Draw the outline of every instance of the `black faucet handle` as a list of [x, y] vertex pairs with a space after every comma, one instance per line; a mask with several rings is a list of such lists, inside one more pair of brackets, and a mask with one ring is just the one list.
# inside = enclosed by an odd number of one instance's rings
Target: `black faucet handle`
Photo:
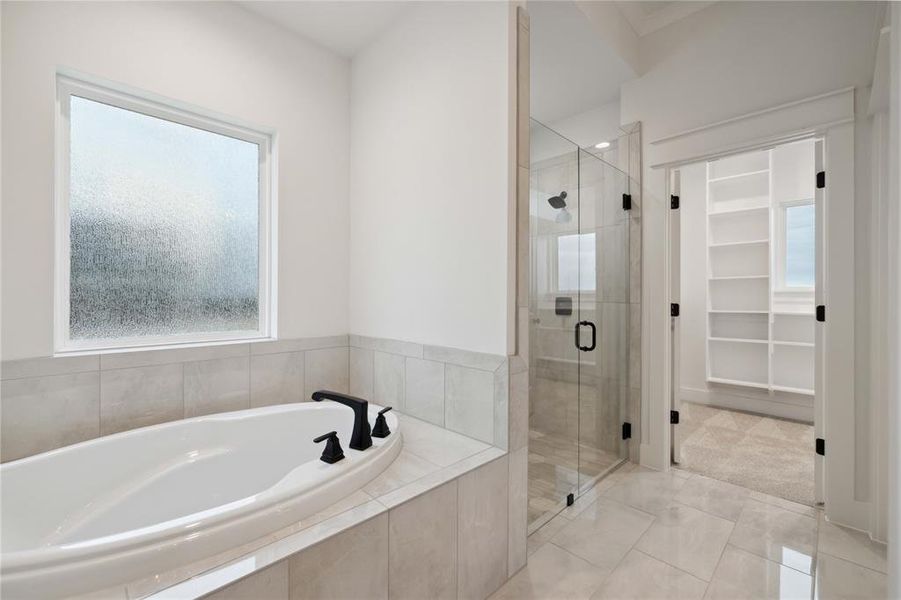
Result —
[[393, 409], [389, 406], [379, 411], [375, 424], [372, 430], [372, 437], [383, 438], [389, 436], [391, 432], [386, 420], [383, 414]]
[[327, 463], [332, 464], [341, 460], [345, 457], [336, 431], [332, 431], [313, 439], [313, 443], [319, 443], [326, 440], [326, 445], [320, 460]]

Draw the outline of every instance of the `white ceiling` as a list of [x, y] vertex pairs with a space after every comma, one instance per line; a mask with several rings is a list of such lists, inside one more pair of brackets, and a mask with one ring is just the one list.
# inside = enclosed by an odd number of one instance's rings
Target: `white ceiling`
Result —
[[296, 32], [338, 54], [349, 58], [372, 41], [414, 3], [409, 2], [373, 0], [330, 0], [326, 1], [243, 1], [239, 2], [243, 7]]
[[618, 99], [621, 84], [635, 77], [635, 72], [606, 44], [590, 22], [572, 1], [538, 1], [529, 1], [530, 31], [531, 89], [530, 108], [531, 116], [546, 124], [594, 109]]
[[715, 1], [683, 1], [617, 0], [616, 4], [621, 13], [628, 21], [638, 36], [644, 36], [685, 18], [691, 14], [712, 5]]

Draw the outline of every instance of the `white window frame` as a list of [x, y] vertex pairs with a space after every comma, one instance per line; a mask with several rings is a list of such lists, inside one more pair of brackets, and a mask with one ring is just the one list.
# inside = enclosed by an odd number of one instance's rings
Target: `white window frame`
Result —
[[775, 249], [774, 264], [775, 283], [774, 292], [778, 294], [790, 295], [795, 294], [807, 296], [814, 293], [814, 286], [786, 286], [785, 281], [785, 266], [787, 255], [786, 212], [788, 208], [798, 206], [814, 205], [814, 198], [809, 198], [778, 202], [774, 209]]
[[[277, 207], [275, 187], [274, 133], [262, 131], [182, 103], [93, 78], [61, 71], [57, 73], [54, 208], [54, 355], [90, 354], [141, 349], [159, 349], [271, 340], [276, 338]], [[259, 329], [252, 331], [199, 332], [172, 335], [82, 340], [70, 340], [70, 218], [69, 205], [70, 181], [70, 101], [72, 95], [150, 116], [253, 143], [259, 146], [259, 190], [258, 291]]]

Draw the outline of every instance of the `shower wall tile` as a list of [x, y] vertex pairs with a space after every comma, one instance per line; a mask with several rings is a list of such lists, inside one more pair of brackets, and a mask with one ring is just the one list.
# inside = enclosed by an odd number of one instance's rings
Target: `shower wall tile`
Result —
[[454, 480], [395, 508], [390, 512], [389, 527], [389, 566], [390, 598], [395, 599], [457, 599], [457, 516], [458, 481]]
[[69, 374], [100, 370], [100, 358], [97, 354], [90, 356], [54, 357], [46, 357], [4, 361], [0, 365], [0, 379], [4, 380], [34, 377], [40, 377]]
[[100, 434], [105, 435], [184, 418], [183, 377], [183, 363], [163, 365], [101, 371], [100, 378]]
[[250, 357], [250, 399], [252, 407], [256, 407], [303, 401], [306, 397], [304, 391], [305, 358], [303, 352], [286, 353], [254, 356]]
[[250, 356], [239, 357], [184, 363], [184, 384], [185, 418], [209, 414], [250, 408]]
[[598, 278], [597, 287], [599, 300], [605, 302], [627, 302], [629, 266], [628, 256], [627, 223], [618, 224], [597, 229], [596, 244]]
[[642, 227], [641, 217], [633, 215], [629, 223], [629, 301], [633, 303], [641, 303], [641, 287], [642, 265], [641, 261]]
[[348, 393], [349, 383], [349, 352], [347, 347], [310, 350], [304, 352], [305, 362], [305, 388], [304, 401], [310, 400], [313, 392], [322, 389], [344, 393]]
[[529, 169], [521, 166], [518, 169], [517, 196], [516, 210], [517, 218], [516, 249], [517, 269], [517, 307], [528, 306], [529, 298], [529, 270], [530, 265], [529, 230], [530, 213], [529, 206]]
[[488, 443], [493, 443], [494, 431], [494, 380], [493, 373], [447, 363], [445, 367], [445, 426], [449, 429]]
[[445, 423], [444, 409], [445, 405], [445, 365], [441, 362], [411, 358], [406, 358], [405, 388], [406, 386], [405, 411], [411, 415], [443, 427]]
[[300, 552], [288, 559], [290, 567], [290, 600], [332, 598], [364, 598], [376, 600], [388, 598], [389, 515], [384, 513], [323, 541], [304, 552]]
[[517, 572], [526, 565], [527, 557], [528, 505], [528, 447], [523, 447], [511, 452], [508, 457], [508, 577], [512, 577]]
[[351, 347], [349, 351], [349, 394], [364, 398], [371, 398], [373, 395], [373, 369], [374, 351], [366, 349]]
[[372, 399], [375, 403], [385, 406], [391, 406], [398, 410], [405, 411], [405, 356], [376, 351], [373, 358], [373, 392]]
[[458, 480], [458, 597], [466, 599], [473, 598], [487, 598], [507, 580], [508, 542], [508, 456], [504, 456], [464, 475]]
[[526, 447], [528, 440], [529, 418], [529, 371], [521, 371], [510, 375], [509, 414], [509, 436], [508, 447], [511, 452]]
[[0, 412], [2, 419], [0, 426], [0, 458], [4, 462], [21, 458], [97, 437], [100, 432], [99, 408], [100, 402], [100, 372], [89, 372], [36, 378], [26, 378], [4, 381], [0, 385]]

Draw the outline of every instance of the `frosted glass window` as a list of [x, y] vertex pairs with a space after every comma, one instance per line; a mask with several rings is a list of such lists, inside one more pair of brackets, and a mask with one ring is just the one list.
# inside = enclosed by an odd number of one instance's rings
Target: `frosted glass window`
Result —
[[784, 278], [786, 287], [802, 287], [809, 288], [815, 286], [815, 210], [813, 204], [800, 205], [785, 207], [785, 259]]
[[74, 342], [94, 340], [190, 338], [209, 339], [214, 332], [257, 332], [262, 330], [260, 304], [260, 179], [261, 149], [259, 144], [74, 95], [69, 95], [69, 285], [68, 336]]
[[596, 291], [596, 265], [595, 261], [596, 253], [594, 232], [584, 234], [575, 234], [558, 236], [557, 261], [558, 259], [558, 291]]

